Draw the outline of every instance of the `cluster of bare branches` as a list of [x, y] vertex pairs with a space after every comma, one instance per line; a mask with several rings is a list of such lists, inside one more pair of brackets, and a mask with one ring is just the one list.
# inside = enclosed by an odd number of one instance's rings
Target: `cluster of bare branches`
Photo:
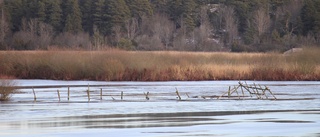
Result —
[[[232, 94], [235, 93], [236, 93], [238, 98], [240, 99], [242, 98], [243, 100], [246, 96], [245, 97], [245, 92], [249, 93], [249, 94], [252, 99], [253, 95], [256, 96], [257, 99], [269, 99], [267, 93], [271, 93], [269, 94], [272, 95], [273, 99], [275, 100], [277, 99], [271, 91], [267, 86], [262, 86], [258, 84], [253, 83], [253, 85], [248, 85], [245, 81], [244, 85], [242, 82], [238, 82], [239, 85], [235, 86], [232, 89], [230, 85], [229, 88], [229, 90], [220, 96], [218, 99], [222, 98], [226, 94], [228, 94], [228, 98], [232, 97]], [[242, 97], [239, 93], [238, 89], [241, 89], [242, 95]]]

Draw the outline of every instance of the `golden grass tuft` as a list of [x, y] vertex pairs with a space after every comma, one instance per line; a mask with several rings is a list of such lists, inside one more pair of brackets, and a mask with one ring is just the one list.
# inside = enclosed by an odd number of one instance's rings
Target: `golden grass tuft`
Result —
[[12, 95], [16, 90], [14, 86], [16, 86], [16, 83], [11, 80], [0, 80], [0, 101], [6, 101], [10, 100], [10, 99]]
[[176, 80], [180, 81], [199, 80], [320, 80], [320, 49], [306, 49], [302, 52], [290, 55], [285, 55], [277, 53], [223, 53], [201, 52], [189, 52], [159, 51], [155, 52], [135, 51], [121, 51], [117, 50], [103, 51], [4, 51], [0, 52], [0, 76], [28, 79], [48, 79], [71, 80], [95, 80], [118, 81], [167, 81]]

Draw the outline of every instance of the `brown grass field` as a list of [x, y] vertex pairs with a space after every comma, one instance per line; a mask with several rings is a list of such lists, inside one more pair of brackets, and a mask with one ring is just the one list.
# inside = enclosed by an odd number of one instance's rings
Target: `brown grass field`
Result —
[[187, 81], [210, 80], [271, 80], [275, 81], [292, 80], [320, 80], [320, 49], [316, 48], [308, 48], [299, 53], [289, 55], [285, 55], [278, 53], [232, 53], [210, 52], [184, 52], [162, 51], [157, 52], [137, 51], [121, 51], [117, 50], [99, 51], [0, 51], [0, 78], [37, 79], [72, 80], [90, 80], [113, 81]]

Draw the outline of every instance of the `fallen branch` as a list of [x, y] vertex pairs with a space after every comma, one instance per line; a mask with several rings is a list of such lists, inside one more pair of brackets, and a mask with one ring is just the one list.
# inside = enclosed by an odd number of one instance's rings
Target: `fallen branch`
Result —
[[256, 85], [254, 82], [253, 85], [248, 85], [245, 81], [245, 84], [244, 84], [239, 81], [238, 84], [240, 85], [234, 86], [232, 89], [229, 85], [228, 91], [222, 94], [218, 99], [222, 98], [225, 94], [228, 94], [228, 98], [230, 98], [234, 92], [235, 93], [236, 93], [238, 98], [241, 99], [241, 97], [238, 90], [240, 87], [242, 94], [242, 98], [246, 97], [245, 96], [245, 91], [249, 93], [249, 94], [252, 99], [252, 94], [254, 94], [257, 98], [258, 99], [264, 99], [263, 97], [264, 95], [266, 99], [269, 99], [267, 95], [266, 96], [266, 91], [267, 91], [272, 95], [275, 100], [277, 99], [268, 87], [266, 85], [264, 88], [260, 85]]

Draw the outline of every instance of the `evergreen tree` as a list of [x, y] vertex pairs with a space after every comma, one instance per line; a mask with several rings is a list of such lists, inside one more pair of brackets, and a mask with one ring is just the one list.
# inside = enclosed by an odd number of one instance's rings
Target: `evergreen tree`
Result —
[[6, 0], [5, 3], [8, 6], [6, 6], [8, 10], [9, 16], [10, 17], [8, 17], [10, 21], [9, 21], [10, 23], [8, 24], [11, 24], [11, 28], [13, 32], [19, 31], [20, 27], [21, 27], [21, 23], [22, 19], [24, 16], [24, 9], [23, 11], [24, 7], [23, 2], [22, 0]]
[[186, 29], [187, 32], [189, 32], [193, 30], [197, 23], [196, 24], [197, 15], [196, 11], [197, 7], [197, 3], [193, 0], [173, 0], [168, 3], [169, 9], [168, 11], [171, 18], [177, 25], [175, 26], [179, 27], [177, 28], [184, 27], [183, 29]]
[[317, 10], [315, 16], [314, 14], [315, 18], [315, 24], [313, 25], [315, 25], [313, 29], [313, 32], [317, 35], [319, 36], [317, 38], [319, 42], [320, 40], [320, 35], [319, 37], [320, 33], [320, 1], [319, 0], [315, 0], [315, 7]]
[[178, 28], [182, 26], [181, 25], [179, 21], [180, 18], [183, 12], [183, 0], [172, 0], [168, 2], [168, 11], [167, 11], [169, 15], [171, 20], [172, 20], [176, 23]]
[[124, 0], [107, 0], [107, 13], [109, 18], [110, 16], [111, 26], [114, 26], [119, 25], [119, 26], [123, 25], [124, 22], [130, 18], [130, 11]]
[[61, 26], [62, 18], [62, 10], [60, 5], [60, 0], [52, 0], [48, 1], [49, 3], [47, 7], [48, 14], [48, 18], [46, 22], [52, 26], [56, 31], [60, 31], [62, 30]]
[[302, 9], [301, 13], [301, 17], [303, 24], [303, 31], [304, 35], [306, 35], [314, 28], [315, 24], [315, 15], [317, 11], [316, 12], [316, 8], [314, 4], [315, 4], [313, 0], [306, 0], [305, 3], [304, 7]]
[[82, 23], [81, 12], [79, 6], [78, 0], [66, 0], [66, 7], [65, 11], [66, 13], [66, 17], [64, 31], [67, 32], [77, 33], [82, 31]]
[[94, 6], [95, 8], [93, 14], [93, 25], [96, 26], [99, 31], [104, 35], [110, 33], [110, 25], [109, 20], [110, 22], [110, 17], [107, 13], [106, 8], [106, 0], [97, 0], [94, 2]]
[[40, 1], [38, 1], [38, 6], [37, 17], [39, 21], [44, 22], [45, 22], [46, 18], [46, 12], [45, 14], [46, 10], [46, 6], [44, 2]]
[[85, 32], [89, 32], [89, 34], [93, 34], [93, 12], [95, 7], [93, 6], [94, 2], [95, 1], [89, 0], [81, 0], [80, 3], [81, 10], [82, 14], [82, 25]]
[[167, 7], [167, 0], [151, 0], [152, 5], [153, 7], [153, 11], [159, 13], [163, 13], [161, 14], [166, 13], [167, 13], [168, 8]]
[[[252, 21], [253, 15], [251, 11], [250, 11], [251, 9], [250, 4], [247, 2], [242, 1], [238, 0], [235, 0], [229, 5], [234, 6], [235, 13], [238, 18], [238, 29], [239, 33], [244, 34], [246, 33], [247, 35], [246, 31], [251, 29], [247, 29], [249, 28], [252, 27], [247, 25], [251, 25], [247, 23], [253, 22]], [[251, 32], [250, 33], [251, 35]]]
[[194, 0], [184, 0], [183, 3], [183, 21], [187, 30], [187, 31], [191, 31], [195, 28], [196, 24], [196, 13], [197, 15], [196, 10], [197, 6]]
[[29, 19], [36, 18], [37, 18], [38, 12], [38, 8], [39, 10], [38, 5], [38, 1], [40, 0], [25, 0], [24, 2], [25, 4], [23, 5], [26, 5], [25, 12], [25, 18]]
[[152, 6], [149, 0], [126, 0], [126, 2], [130, 10], [132, 17], [140, 19], [144, 16], [150, 16], [154, 13], [153, 12]]

